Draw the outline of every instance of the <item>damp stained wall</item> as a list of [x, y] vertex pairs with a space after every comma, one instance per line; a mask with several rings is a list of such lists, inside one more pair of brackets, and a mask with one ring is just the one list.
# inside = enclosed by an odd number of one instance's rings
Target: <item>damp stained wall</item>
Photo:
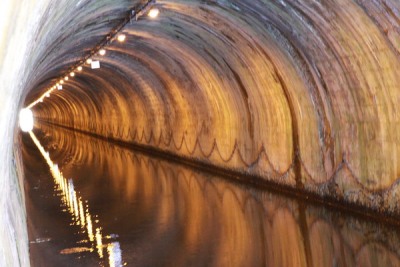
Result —
[[[64, 88], [33, 108], [38, 119], [117, 140], [157, 149], [170, 154], [231, 170], [335, 199], [360, 204], [379, 211], [398, 213], [397, 181], [399, 172], [399, 134], [397, 102], [400, 96], [399, 55], [399, 3], [395, 1], [160, 1], [156, 3], [161, 12], [155, 21], [145, 16], [122, 29], [128, 38], [125, 43], [112, 42], [106, 49], [107, 55], [92, 57], [101, 62], [101, 69], [92, 70], [86, 66], [83, 72], [64, 84]], [[70, 55], [76, 55], [77, 45], [55, 43], [60, 49], [49, 50], [40, 65], [44, 76], [37, 80], [27, 99], [32, 101], [57, 81], [60, 70], [67, 71], [72, 62]], [[56, 29], [60, 40], [73, 38], [77, 44], [87, 47], [89, 39], [74, 35], [74, 31], [62, 25]], [[92, 37], [107, 33], [89, 27], [84, 31]]]
[[19, 108], [22, 104], [22, 95], [27, 82], [27, 76], [32, 70], [31, 54], [35, 43], [34, 35], [44, 10], [49, 2], [44, 0], [23, 0], [19, 1], [7, 0], [2, 0], [0, 11], [0, 138], [1, 142], [0, 149], [0, 252], [0, 266], [29, 266], [28, 247], [28, 242], [23, 191], [23, 177], [21, 163], [17, 145], [13, 146], [17, 140], [14, 135], [17, 131], [16, 121]]
[[[176, 156], [205, 163], [289, 186], [295, 190], [302, 190], [398, 215], [399, 140], [400, 56], [400, 3], [395, 0], [354, 1], [346, 0], [318, 1], [295, 0], [171, 1], [161, 0], [156, 2], [162, 13], [155, 21], [145, 17], [124, 27], [127, 42], [110, 44], [98, 70], [86, 68], [60, 90], [33, 108], [37, 119], [122, 141], [157, 149]], [[1, 58], [1, 102], [1, 136], [5, 145], [1, 147], [1, 172], [4, 194], [19, 195], [10, 185], [17, 184], [11, 160], [14, 127], [16, 114], [19, 107], [35, 100], [52, 85], [126, 16], [126, 11], [144, 1], [43, 1], [7, 1], [6, 14], [16, 14], [2, 20]], [[9, 220], [23, 216], [23, 206], [1, 195], [1, 208], [17, 212], [8, 216]], [[9, 235], [16, 228], [16, 222], [2, 221], [3, 225], [10, 225]]]

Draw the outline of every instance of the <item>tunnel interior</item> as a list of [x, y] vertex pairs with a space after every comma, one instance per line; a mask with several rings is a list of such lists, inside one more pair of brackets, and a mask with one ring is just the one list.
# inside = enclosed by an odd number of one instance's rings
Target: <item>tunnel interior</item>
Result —
[[[400, 214], [399, 200], [400, 144], [399, 114], [400, 86], [400, 3], [396, 0], [354, 1], [236, 0], [104, 0], [100, 1], [77, 0], [73, 1], [50, 1], [43, 13], [26, 61], [29, 68], [19, 106], [29, 108], [34, 113], [35, 129], [59, 129], [128, 147], [204, 169], [253, 185], [266, 185], [294, 195], [361, 212], [397, 218]], [[307, 235], [300, 222], [313, 221], [312, 213], [292, 212], [302, 235]], [[305, 252], [297, 258], [301, 264], [312, 266], [311, 245], [304, 241]], [[55, 139], [69, 148], [68, 141], [56, 134]], [[20, 133], [15, 131], [20, 143], [27, 143]], [[284, 221], [288, 216], [277, 212], [277, 217]]]
[[[221, 0], [125, 1], [75, 1], [60, 8], [52, 1], [45, 12], [30, 61], [34, 67], [28, 76], [29, 83], [23, 96], [23, 106], [31, 108], [38, 123], [48, 123], [140, 147], [229, 172], [290, 188], [297, 192], [310, 193], [321, 198], [359, 205], [375, 211], [398, 215], [399, 131], [397, 102], [400, 98], [399, 51], [399, 4], [396, 0], [380, 1], [225, 1]], [[100, 69], [92, 69], [87, 61], [100, 61]], [[152, 8], [160, 13], [155, 19], [147, 15]], [[126, 38], [122, 43], [117, 39], [122, 33]], [[103, 48], [105, 55], [99, 53]]]

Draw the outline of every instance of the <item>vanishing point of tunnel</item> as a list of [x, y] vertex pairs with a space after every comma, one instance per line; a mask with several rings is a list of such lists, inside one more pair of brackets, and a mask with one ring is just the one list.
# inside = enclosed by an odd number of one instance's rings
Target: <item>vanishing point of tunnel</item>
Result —
[[10, 0], [2, 0], [0, 12], [0, 266], [400, 266], [400, 24], [400, 0]]

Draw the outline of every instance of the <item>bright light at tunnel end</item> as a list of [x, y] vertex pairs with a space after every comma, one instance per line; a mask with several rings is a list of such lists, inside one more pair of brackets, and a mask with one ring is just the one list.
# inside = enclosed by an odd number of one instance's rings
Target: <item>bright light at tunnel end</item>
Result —
[[32, 131], [34, 123], [33, 115], [32, 111], [28, 108], [25, 108], [21, 110], [19, 114], [19, 123], [20, 127], [23, 132], [28, 132]]

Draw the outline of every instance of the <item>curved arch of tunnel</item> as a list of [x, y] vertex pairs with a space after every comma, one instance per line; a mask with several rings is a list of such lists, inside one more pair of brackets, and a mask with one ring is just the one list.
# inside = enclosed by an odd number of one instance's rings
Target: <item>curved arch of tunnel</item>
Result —
[[[318, 5], [290, 1], [285, 5], [271, 1], [156, 1], [161, 13], [155, 20], [145, 17], [126, 25], [121, 31], [128, 36], [124, 43], [112, 42], [106, 49], [106, 55], [92, 57], [100, 61], [101, 68], [94, 70], [85, 65], [84, 69], [63, 85], [63, 90], [57, 91], [33, 108], [37, 119], [121, 141], [158, 149], [163, 152], [292, 187], [376, 208], [376, 203], [367, 196], [374, 195], [389, 208], [396, 201], [388, 197], [395, 188], [400, 166], [396, 156], [400, 148], [392, 143], [397, 139], [398, 125], [390, 123], [392, 114], [397, 114], [397, 108], [391, 101], [400, 94], [394, 89], [400, 82], [395, 68], [400, 64], [398, 48], [381, 27], [390, 15], [378, 13], [374, 6], [354, 2], [343, 5], [335, 1]], [[82, 27], [75, 31], [62, 27], [72, 22], [65, 17], [54, 29], [54, 42], [43, 45], [30, 91], [26, 98], [26, 104], [34, 101], [51, 85], [57, 81], [59, 73], [63, 73], [119, 23], [132, 3], [126, 1], [96, 11], [77, 25]], [[395, 9], [398, 4], [393, 0], [389, 1]], [[357, 19], [346, 20], [350, 13]], [[370, 45], [370, 39], [374, 40], [375, 47]], [[95, 15], [104, 14], [104, 20]], [[355, 191], [364, 193], [354, 196]]]

